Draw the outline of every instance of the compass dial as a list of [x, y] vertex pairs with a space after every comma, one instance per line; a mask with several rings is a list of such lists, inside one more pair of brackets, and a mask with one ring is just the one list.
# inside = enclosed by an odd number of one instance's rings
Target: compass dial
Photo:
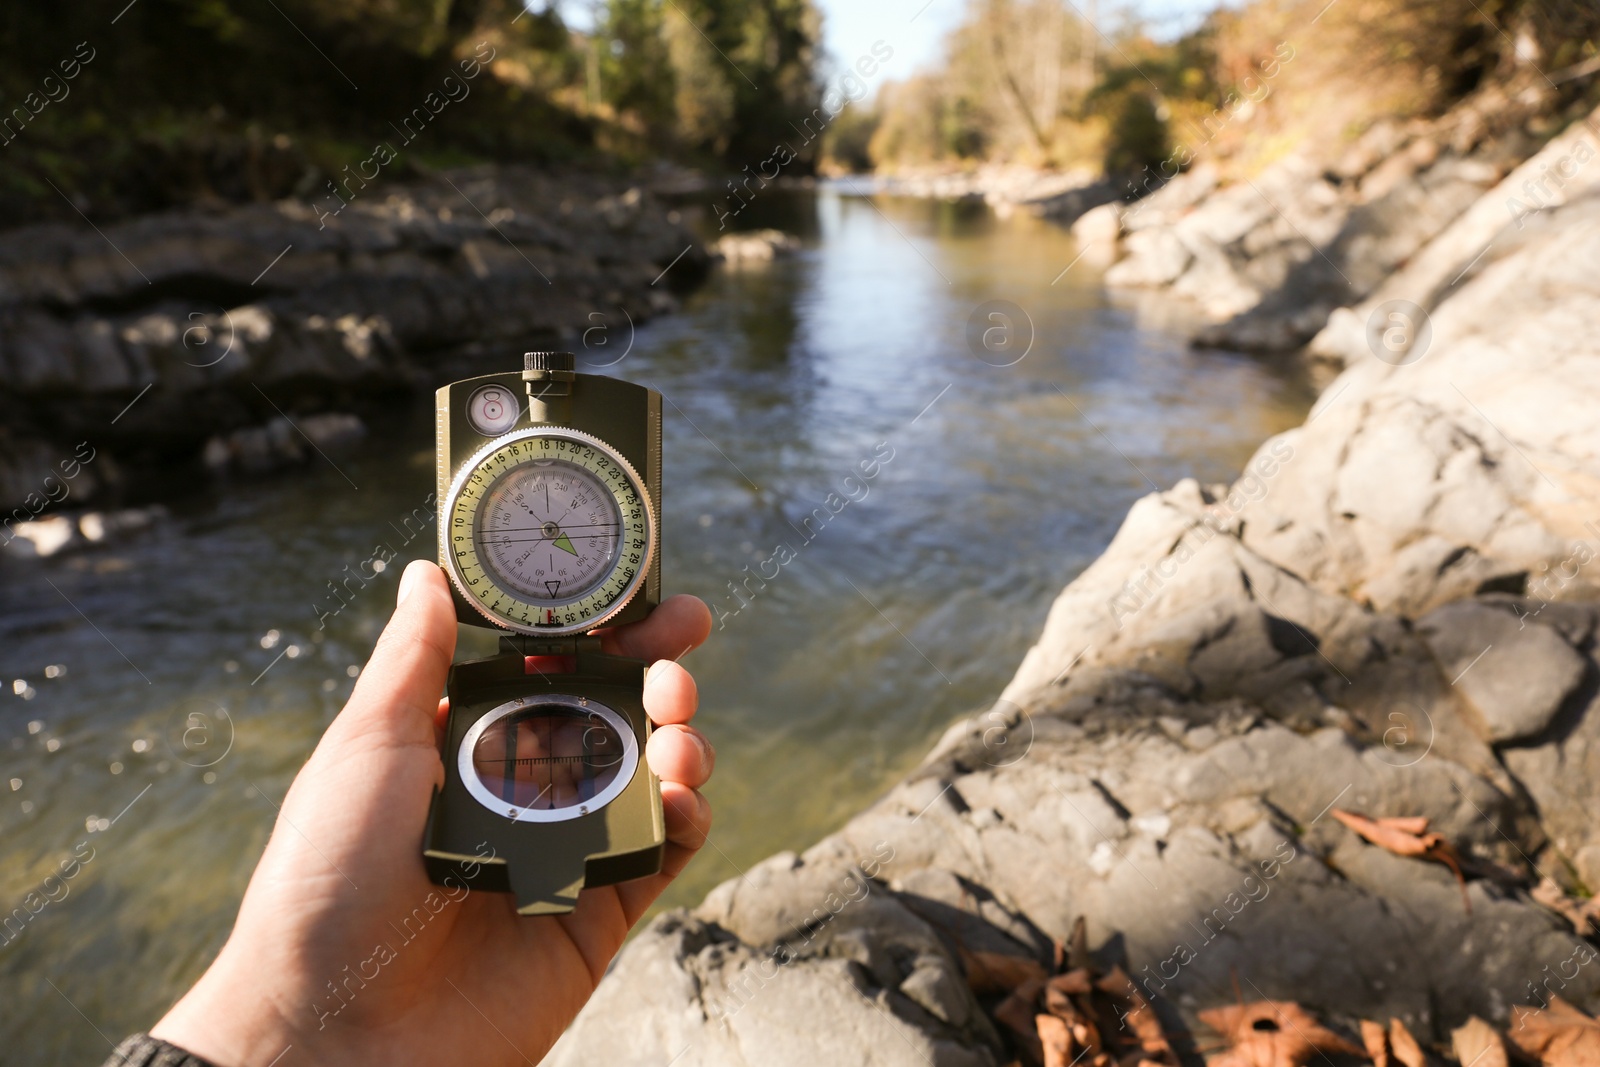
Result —
[[484, 448], [461, 469], [447, 506], [449, 571], [463, 595], [491, 620], [520, 632], [561, 634], [585, 631], [599, 626], [629, 601], [650, 565], [655, 532], [653, 510], [636, 471], [615, 450], [590, 435], [564, 428], [535, 429], [505, 435]]

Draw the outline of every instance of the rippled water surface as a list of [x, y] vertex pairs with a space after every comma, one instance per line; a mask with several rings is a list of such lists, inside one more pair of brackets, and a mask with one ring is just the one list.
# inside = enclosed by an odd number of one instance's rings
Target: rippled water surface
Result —
[[[711, 602], [723, 625], [688, 662], [701, 682], [702, 724], [719, 748], [713, 841], [669, 896], [684, 904], [776, 849], [801, 848], [840, 824], [912, 766], [950, 720], [991, 700], [1014, 670], [1058, 590], [1097, 555], [1137, 496], [1184, 476], [1229, 481], [1263, 438], [1300, 421], [1310, 397], [1301, 385], [1239, 355], [1197, 351], [1106, 300], [1086, 260], [1059, 227], [923, 201], [863, 200], [826, 192], [758, 201], [741, 220], [780, 224], [805, 239], [801, 254], [763, 267], [716, 273], [678, 315], [639, 327], [627, 357], [609, 371], [658, 388], [667, 396], [664, 581]], [[113, 548], [38, 564], [0, 563], [0, 842], [0, 905], [9, 912], [69, 857], [93, 855], [0, 952], [0, 1031], [15, 1062], [99, 1062], [110, 1041], [151, 1024], [218, 949], [290, 780], [343, 700], [392, 603], [396, 565], [319, 631], [313, 603], [384, 544], [404, 557], [432, 555], [431, 537], [405, 522], [431, 491], [431, 410], [422, 402], [389, 412], [357, 450], [285, 475], [167, 492], [172, 520]], [[997, 298], [1027, 309], [1036, 339], [1021, 362], [1002, 368], [975, 360], [965, 338], [972, 309]], [[208, 768], [177, 760], [186, 726], [220, 722], [219, 706], [235, 725], [230, 748]], [[783, 544], [794, 552], [775, 579], [730, 593]], [[627, 325], [614, 320], [605, 357], [628, 345]], [[863, 460], [878, 462], [875, 478], [845, 484]]]

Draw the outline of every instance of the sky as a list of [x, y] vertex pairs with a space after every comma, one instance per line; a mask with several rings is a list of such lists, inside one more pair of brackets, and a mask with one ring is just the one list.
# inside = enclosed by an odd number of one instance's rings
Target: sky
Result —
[[[848, 65], [880, 39], [895, 50], [893, 58], [883, 67], [896, 80], [938, 61], [943, 36], [961, 20], [968, 0], [816, 0], [824, 15], [824, 45], [838, 63]], [[1218, 6], [1217, 0], [1098, 0], [1097, 23], [1107, 30], [1131, 9], [1145, 20], [1157, 37], [1170, 38], [1194, 27], [1207, 12]], [[1067, 0], [1083, 13], [1087, 12], [1086, 0]]]
[[[883, 64], [883, 73], [896, 80], [936, 63], [944, 35], [960, 21], [968, 0], [816, 0], [824, 15], [824, 46], [840, 69], [851, 64], [880, 41], [894, 50], [892, 58]], [[1131, 10], [1145, 20], [1157, 37], [1170, 38], [1194, 27], [1206, 12], [1219, 5], [1217, 0], [1099, 0], [1097, 20], [1105, 29], [1117, 23], [1123, 13]], [[582, 29], [591, 26], [595, 0], [551, 0], [569, 26]], [[1087, 0], [1066, 0], [1085, 12]]]

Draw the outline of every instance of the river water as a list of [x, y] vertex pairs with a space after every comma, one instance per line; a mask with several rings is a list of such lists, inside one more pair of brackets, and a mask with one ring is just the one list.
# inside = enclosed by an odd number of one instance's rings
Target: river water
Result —
[[[1184, 476], [1230, 481], [1262, 438], [1300, 422], [1312, 397], [1303, 382], [1238, 355], [1188, 350], [1180, 334], [1109, 300], [1065, 231], [1048, 223], [944, 203], [855, 197], [830, 188], [812, 195], [766, 193], [738, 221], [782, 226], [804, 239], [800, 254], [765, 266], [718, 270], [677, 315], [631, 329], [618, 312], [594, 319], [585, 357], [667, 395], [663, 574], [668, 592], [692, 592], [712, 603], [722, 625], [688, 661], [702, 688], [701, 724], [719, 748], [713, 840], [666, 901], [683, 905], [777, 849], [801, 849], [887, 789], [958, 715], [984, 707], [1011, 676], [1057, 592], [1101, 551], [1135, 498]], [[343, 700], [393, 601], [396, 564], [319, 629], [328, 586], [387, 544], [403, 558], [432, 555], [431, 534], [405, 522], [432, 490], [431, 408], [423, 399], [376, 419], [363, 446], [291, 473], [169, 490], [170, 522], [105, 550], [31, 565], [0, 561], [0, 909], [8, 913], [67, 859], [92, 855], [0, 951], [0, 1029], [16, 1062], [97, 1062], [124, 1033], [150, 1026], [219, 948], [288, 783]], [[1032, 319], [1032, 343], [1020, 360], [1026, 327], [999, 354], [968, 344], [968, 320], [981, 303], [1008, 300]], [[795, 554], [770, 581], [742, 583], [784, 543]], [[877, 463], [874, 478], [846, 483], [864, 460]], [[469, 637], [463, 649], [486, 653], [493, 641]]]

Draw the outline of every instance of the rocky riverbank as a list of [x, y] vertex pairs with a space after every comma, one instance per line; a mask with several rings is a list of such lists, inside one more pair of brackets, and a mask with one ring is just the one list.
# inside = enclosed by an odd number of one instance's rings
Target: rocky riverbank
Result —
[[1092, 209], [1116, 201], [1129, 190], [1090, 171], [1074, 170], [1059, 171], [998, 164], [989, 164], [970, 170], [933, 169], [900, 171], [895, 173], [841, 179], [851, 191], [870, 191], [889, 195], [984, 203], [1003, 216], [1020, 211], [1069, 225]]
[[[1347, 149], [1332, 155], [1325, 146], [1307, 145], [1255, 175], [1236, 174], [1225, 180], [1220, 167], [1203, 162], [1134, 203], [1107, 204], [1080, 221], [1074, 231], [1102, 262], [1115, 261], [1104, 276], [1109, 286], [1165, 290], [1194, 304], [1211, 322], [1195, 339], [1203, 345], [1266, 353], [1298, 351], [1328, 325], [1335, 310], [1357, 306], [1366, 313], [1394, 298], [1428, 309], [1459, 277], [1433, 277], [1457, 248], [1434, 239], [1472, 212], [1471, 225], [1455, 228], [1472, 251], [1523, 228], [1526, 219], [1594, 186], [1600, 169], [1586, 166], [1600, 121], [1578, 104], [1560, 111], [1536, 91], [1512, 96], [1487, 89], [1435, 120], [1378, 121]], [[1312, 353], [1341, 362], [1335, 349], [1350, 349], [1348, 312], [1335, 327], [1343, 342], [1318, 344]], [[1392, 323], [1380, 315], [1379, 339]]]
[[[1079, 916], [1100, 964], [1121, 963], [1171, 1033], [1206, 1034], [1196, 1013], [1240, 998], [1297, 1000], [1359, 1044], [1358, 1020], [1400, 1018], [1425, 1044], [1448, 1049], [1450, 1032], [1474, 1015], [1504, 1029], [1514, 1006], [1560, 997], [1589, 1011], [1600, 1007], [1600, 953], [1565, 916], [1600, 885], [1600, 673], [1595, 643], [1600, 594], [1600, 198], [1567, 176], [1565, 193], [1507, 227], [1501, 177], [1515, 165], [1418, 150], [1401, 185], [1454, 159], [1424, 195], [1446, 206], [1391, 245], [1399, 273], [1367, 275], [1345, 302], [1399, 290], [1426, 311], [1405, 345], [1352, 346], [1304, 425], [1265, 442], [1233, 486], [1182, 483], [1139, 501], [1102, 557], [1061, 592], [1039, 639], [993, 707], [953, 726], [920, 768], [875, 805], [802, 854], [780, 853], [715, 889], [699, 907], [661, 915], [630, 944], [547, 1063], [670, 1062], [680, 1065], [1003, 1064], [1028, 1054], [991, 1012], [1022, 977], [1052, 969]], [[1459, 852], [1462, 884], [1446, 865], [1394, 854], [1357, 837], [1332, 811], [1426, 819]], [[1587, 130], [1575, 127], [1560, 150], [1574, 160]], [[1315, 234], [1354, 233], [1346, 211]], [[1292, 332], [1308, 338], [1322, 325], [1308, 316]], [[1444, 282], [1412, 288], [1406, 274]], [[1361, 305], [1332, 315], [1362, 321]]]
[[71, 482], [74, 504], [93, 498], [136, 467], [191, 462], [205, 452], [213, 467], [269, 465], [294, 458], [300, 437], [270, 448], [281, 420], [351, 431], [350, 414], [381, 418], [383, 396], [428, 388], [481, 365], [480, 357], [553, 342], [577, 345], [598, 325], [620, 348], [633, 324], [676, 307], [674, 292], [702, 275], [710, 259], [676, 216], [641, 186], [614, 175], [487, 167], [445, 171], [415, 182], [363, 188], [358, 178], [316, 201], [191, 208], [104, 226], [47, 223], [0, 231], [0, 500], [34, 514], [61, 498], [63, 464], [79, 446], [97, 455]]

